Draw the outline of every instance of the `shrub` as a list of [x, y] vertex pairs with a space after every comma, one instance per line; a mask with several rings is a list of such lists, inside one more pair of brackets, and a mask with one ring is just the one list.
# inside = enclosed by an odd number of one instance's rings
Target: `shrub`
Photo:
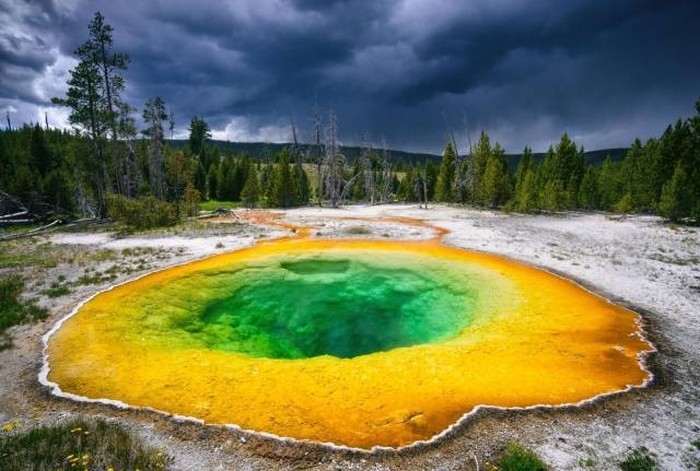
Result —
[[141, 197], [136, 199], [128, 198], [120, 195], [112, 194], [107, 197], [108, 216], [115, 221], [125, 226], [129, 229], [140, 230], [173, 225], [178, 221], [177, 210], [176, 205], [158, 199], [152, 196]]
[[169, 457], [156, 449], [145, 446], [118, 425], [101, 420], [76, 419], [69, 422], [52, 426], [42, 426], [31, 429], [23, 433], [0, 437], [0, 462], [4, 471], [27, 470], [84, 469], [97, 470], [118, 469], [163, 470], [172, 461]]
[[624, 471], [653, 471], [657, 469], [653, 454], [645, 447], [640, 447], [635, 449], [634, 449], [627, 455], [623, 461], [619, 462], [620, 469]]
[[522, 447], [516, 443], [511, 443], [499, 458], [496, 464], [499, 470], [504, 471], [543, 471], [547, 468], [545, 465], [535, 453]]

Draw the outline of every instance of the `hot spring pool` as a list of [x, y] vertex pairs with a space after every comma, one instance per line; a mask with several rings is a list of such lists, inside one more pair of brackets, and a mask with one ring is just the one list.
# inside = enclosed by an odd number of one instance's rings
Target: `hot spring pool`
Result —
[[399, 447], [436, 436], [479, 405], [514, 407], [575, 403], [602, 394], [644, 384], [649, 377], [638, 356], [652, 347], [640, 334], [636, 315], [548, 272], [491, 255], [446, 247], [435, 241], [422, 242], [291, 240], [266, 244], [161, 271], [101, 293], [82, 306], [50, 338], [47, 348], [50, 371], [47, 379], [64, 392], [90, 399], [106, 399], [276, 435], [363, 448], [378, 446]]

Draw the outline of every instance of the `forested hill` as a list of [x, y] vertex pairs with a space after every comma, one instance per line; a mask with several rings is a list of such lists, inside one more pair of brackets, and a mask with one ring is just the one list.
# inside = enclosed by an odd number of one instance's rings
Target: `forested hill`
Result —
[[[237, 142], [210, 140], [207, 145], [218, 149], [223, 154], [246, 154], [256, 159], [263, 159], [267, 156], [273, 156], [286, 147], [290, 147], [290, 143]], [[424, 164], [427, 160], [438, 164], [442, 156], [435, 154], [411, 152], [392, 149], [388, 151], [391, 160], [407, 163], [417, 163]], [[587, 163], [595, 165], [601, 165], [609, 154], [612, 161], [619, 161], [623, 160], [629, 148], [613, 148], [585, 152], [585, 158]], [[350, 161], [360, 154], [362, 148], [355, 146], [343, 146], [340, 151]], [[514, 171], [521, 157], [521, 154], [506, 154], [506, 159], [510, 168]], [[176, 150], [185, 148], [188, 144], [188, 140], [175, 140], [168, 140], [169, 145]], [[534, 153], [533, 157], [536, 162], [543, 160], [546, 153]], [[308, 144], [300, 144], [301, 149], [310, 153], [313, 146]]]
[[[291, 146], [291, 143], [240, 142], [235, 142], [215, 140], [208, 140], [207, 145], [213, 148], [217, 148], [222, 154], [227, 155], [234, 154], [236, 155], [245, 154], [256, 159], [263, 159], [266, 157], [272, 157], [283, 149]], [[441, 156], [427, 153], [415, 153], [397, 150], [388, 150], [391, 159], [397, 161], [421, 163], [430, 160], [434, 162], [439, 162]], [[348, 161], [353, 161], [361, 152], [361, 147], [353, 146], [342, 146], [341, 151]], [[189, 144], [189, 140], [168, 140], [169, 145], [176, 150], [185, 148]], [[304, 153], [312, 154], [313, 145], [309, 144], [300, 144], [300, 147]]]

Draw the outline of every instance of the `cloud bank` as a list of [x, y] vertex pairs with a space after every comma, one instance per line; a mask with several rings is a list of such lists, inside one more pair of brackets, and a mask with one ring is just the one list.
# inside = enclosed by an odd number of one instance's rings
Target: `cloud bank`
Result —
[[66, 0], [0, 0], [0, 111], [9, 110], [13, 122], [43, 121], [47, 111], [51, 125], [66, 126], [67, 111], [50, 106], [50, 96], [63, 95], [69, 70], [77, 64], [72, 51], [87, 38], [87, 24], [98, 8], [114, 28], [115, 48], [131, 55], [125, 97], [132, 105], [141, 107], [147, 98], [160, 95], [175, 112], [178, 135], [184, 136], [191, 116], [204, 116], [217, 138], [246, 141], [289, 141], [289, 118], [293, 115], [305, 140], [310, 140], [313, 107], [337, 111], [343, 143], [356, 144], [367, 136], [376, 141], [385, 139], [390, 147], [438, 153], [451, 130], [462, 147], [483, 128], [511, 152], [519, 152], [526, 144], [542, 151], [565, 131], [588, 149], [630, 145], [632, 138], [655, 136], [678, 117], [689, 115], [700, 92], [700, 61], [698, 56], [700, 4], [696, 1], [607, 0], [472, 0], [468, 2], [403, 0], [322, 0], [214, 1], [155, 0], [150, 2]]

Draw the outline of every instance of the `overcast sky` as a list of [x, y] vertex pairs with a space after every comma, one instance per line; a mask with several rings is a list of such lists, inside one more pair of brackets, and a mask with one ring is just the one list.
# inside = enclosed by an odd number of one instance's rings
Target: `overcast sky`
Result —
[[383, 139], [393, 148], [439, 153], [451, 129], [461, 147], [482, 128], [510, 152], [520, 152], [526, 144], [543, 151], [566, 131], [589, 150], [629, 145], [634, 137], [658, 136], [669, 123], [693, 113], [700, 91], [700, 0], [368, 0], [364, 1], [298, 0], [148, 0], [0, 0], [0, 111], [9, 110], [13, 123], [42, 121], [47, 110], [51, 126], [66, 126], [68, 111], [51, 107], [51, 96], [64, 96], [69, 70], [77, 64], [72, 51], [87, 38], [87, 25], [97, 9], [114, 28], [115, 48], [132, 56], [127, 73], [125, 98], [139, 109], [148, 97], [161, 96], [174, 109], [178, 135], [185, 138], [190, 117], [203, 115], [217, 138], [239, 141], [290, 141], [289, 117], [293, 114], [305, 140], [310, 140], [314, 105], [325, 111], [333, 106], [339, 118], [342, 143], [355, 145], [366, 136], [377, 143]]

